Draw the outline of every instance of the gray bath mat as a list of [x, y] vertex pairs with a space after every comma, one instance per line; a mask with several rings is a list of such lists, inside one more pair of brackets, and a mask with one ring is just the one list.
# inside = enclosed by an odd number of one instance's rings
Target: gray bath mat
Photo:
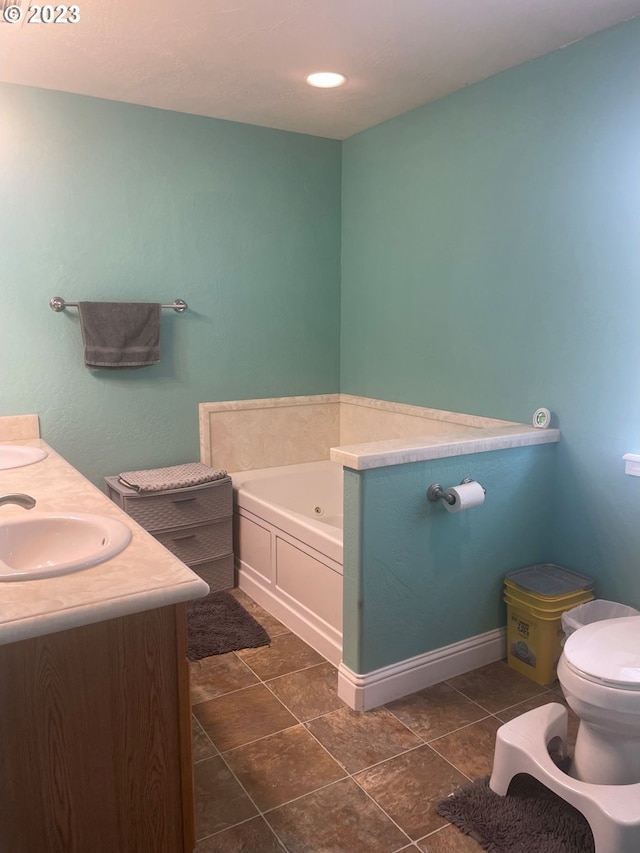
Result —
[[231, 651], [268, 645], [271, 640], [265, 630], [229, 592], [212, 592], [205, 597], [188, 603], [187, 610], [188, 644], [187, 655], [190, 661], [196, 661], [209, 656], [223, 654]]
[[507, 797], [496, 795], [489, 787], [489, 777], [478, 779], [469, 785], [457, 790], [437, 807], [438, 813], [475, 840], [486, 850], [492, 853], [580, 853], [594, 853], [594, 841], [588, 822], [577, 810], [554, 794], [536, 780], [525, 774], [519, 774], [512, 780]]

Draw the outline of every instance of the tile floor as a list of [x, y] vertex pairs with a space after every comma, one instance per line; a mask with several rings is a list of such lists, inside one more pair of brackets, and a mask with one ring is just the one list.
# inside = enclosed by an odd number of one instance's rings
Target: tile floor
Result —
[[[513, 671], [503, 662], [494, 663], [365, 713], [352, 712], [337, 696], [337, 670], [240, 590], [233, 591], [237, 598], [264, 626], [272, 640], [270, 646], [213, 657], [191, 664], [196, 802], [197, 853], [395, 853], [401, 851], [432, 853], [476, 853], [482, 848], [436, 814], [435, 805], [457, 787], [491, 772], [495, 734], [501, 723], [549, 701], [563, 701], [559, 688], [545, 689]], [[575, 737], [576, 719], [572, 718], [569, 735]]]

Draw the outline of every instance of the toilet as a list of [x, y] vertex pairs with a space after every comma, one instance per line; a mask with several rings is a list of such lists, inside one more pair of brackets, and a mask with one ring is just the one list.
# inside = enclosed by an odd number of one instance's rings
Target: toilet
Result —
[[581, 628], [568, 638], [558, 665], [557, 676], [568, 704], [580, 720], [574, 755], [570, 772], [576, 779], [596, 784], [622, 785], [640, 782], [640, 615], [594, 622]]
[[568, 704], [580, 719], [574, 757], [568, 774], [563, 773], [550, 758], [549, 745], [566, 754], [568, 712], [565, 706], [552, 702], [518, 717], [498, 729], [490, 787], [496, 794], [506, 795], [511, 780], [517, 773], [528, 773], [581, 812], [588, 820], [594, 836], [596, 853], [636, 853], [640, 848], [640, 615], [593, 622], [580, 628], [567, 639], [557, 669], [558, 678]]

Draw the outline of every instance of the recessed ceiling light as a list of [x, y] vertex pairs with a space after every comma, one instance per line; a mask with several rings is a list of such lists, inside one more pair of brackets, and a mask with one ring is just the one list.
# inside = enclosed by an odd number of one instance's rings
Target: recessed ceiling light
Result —
[[332, 88], [342, 86], [346, 81], [346, 76], [339, 73], [329, 72], [320, 72], [316, 73], [312, 73], [305, 78], [307, 83], [312, 86], [320, 88]]

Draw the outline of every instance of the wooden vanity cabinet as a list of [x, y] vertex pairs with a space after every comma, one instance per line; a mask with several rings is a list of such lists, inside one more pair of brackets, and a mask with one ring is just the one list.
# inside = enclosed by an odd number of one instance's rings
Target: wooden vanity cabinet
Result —
[[186, 658], [185, 605], [180, 603], [0, 646], [0, 853], [191, 853], [194, 847], [193, 786], [188, 664]]

